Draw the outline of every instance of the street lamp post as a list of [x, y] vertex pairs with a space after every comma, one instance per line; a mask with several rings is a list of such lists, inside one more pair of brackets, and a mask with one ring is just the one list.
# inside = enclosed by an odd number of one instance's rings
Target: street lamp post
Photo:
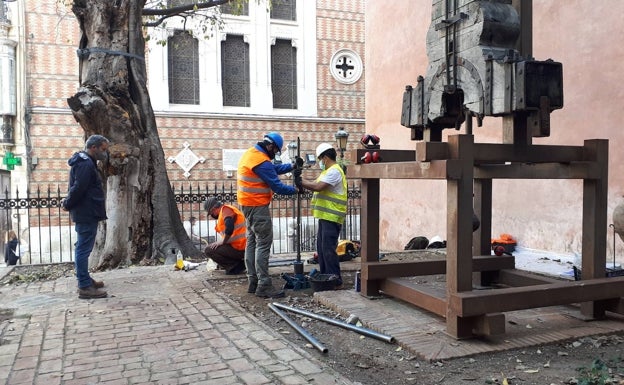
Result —
[[340, 164], [344, 171], [346, 171], [346, 166], [344, 163], [344, 151], [346, 150], [349, 133], [345, 131], [343, 127], [340, 127], [338, 131], [335, 133], [335, 137], [338, 147], [340, 151]]

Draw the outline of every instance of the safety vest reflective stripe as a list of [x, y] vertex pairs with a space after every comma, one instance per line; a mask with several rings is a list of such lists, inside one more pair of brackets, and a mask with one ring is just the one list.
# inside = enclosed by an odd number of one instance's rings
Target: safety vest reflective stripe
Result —
[[262, 179], [258, 177], [255, 177], [245, 176], [244, 175], [237, 178], [239, 180], [241, 180], [252, 183], [263, 183], [263, 181]]
[[245, 234], [237, 234], [239, 235], [231, 236], [229, 239], [230, 243], [234, 242], [235, 241], [240, 239], [245, 238]]
[[313, 193], [312, 204], [312, 212], [314, 217], [342, 224], [345, 218], [347, 209], [347, 184], [344, 172], [338, 164], [335, 164], [331, 167], [323, 171], [317, 179], [318, 182], [330, 169], [335, 168], [341, 173], [342, 179], [342, 185], [343, 189], [341, 194], [336, 194], [327, 190]]
[[224, 208], [226, 207], [233, 211], [236, 215], [236, 219], [233, 232], [227, 243], [237, 250], [244, 250], [246, 246], [246, 231], [245, 220], [244, 216], [240, 210], [233, 206], [229, 205], [223, 205], [220, 211], [215, 229], [223, 238], [225, 235], [225, 217], [221, 214]]
[[241, 191], [251, 193], [259, 193], [257, 194], [264, 193], [270, 193], [272, 189], [268, 188], [261, 188], [249, 187], [239, 186], [238, 190]]
[[344, 217], [346, 216], [346, 212], [344, 212], [337, 210], [333, 210], [329, 208], [324, 207], [319, 205], [315, 205], [314, 207], [313, 205], [313, 210], [332, 214], [340, 217]]
[[250, 206], [254, 207], [268, 205], [271, 201], [273, 194], [270, 188], [258, 175], [253, 172], [253, 168], [266, 161], [270, 161], [269, 155], [253, 147], [245, 152], [241, 158], [238, 165], [237, 180], [237, 201], [240, 206]]
[[337, 204], [345, 205], [347, 204], [347, 200], [345, 196], [344, 200], [342, 197], [336, 197], [323, 194], [319, 194], [317, 197], [318, 200], [325, 200], [336, 203]]

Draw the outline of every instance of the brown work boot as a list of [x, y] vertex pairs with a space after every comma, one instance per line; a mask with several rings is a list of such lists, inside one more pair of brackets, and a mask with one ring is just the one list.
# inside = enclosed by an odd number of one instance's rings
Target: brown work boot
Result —
[[267, 298], [281, 298], [285, 296], [285, 294], [283, 290], [273, 288], [272, 284], [267, 286], [259, 286], [255, 292], [256, 297]]
[[104, 282], [102, 281], [98, 281], [92, 278], [92, 285], [97, 289], [103, 288], [104, 286]]
[[107, 297], [107, 292], [96, 288], [94, 285], [84, 288], [79, 288], [78, 290], [78, 294], [80, 299], [88, 299], [103, 298]]

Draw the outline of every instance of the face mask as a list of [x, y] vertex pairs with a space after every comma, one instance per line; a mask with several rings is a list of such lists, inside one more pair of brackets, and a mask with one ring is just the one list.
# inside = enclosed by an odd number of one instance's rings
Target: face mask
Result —
[[320, 161], [319, 162], [319, 167], [321, 170], [325, 170], [325, 164], [323, 160], [322, 160]]

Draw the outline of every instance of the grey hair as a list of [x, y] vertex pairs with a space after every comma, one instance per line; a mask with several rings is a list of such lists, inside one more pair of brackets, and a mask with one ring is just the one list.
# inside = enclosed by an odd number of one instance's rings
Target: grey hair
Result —
[[99, 148], [103, 143], [110, 143], [110, 141], [105, 137], [104, 136], [95, 134], [96, 135], [92, 135], [86, 140], [85, 145], [85, 149], [88, 149], [94, 146]]

